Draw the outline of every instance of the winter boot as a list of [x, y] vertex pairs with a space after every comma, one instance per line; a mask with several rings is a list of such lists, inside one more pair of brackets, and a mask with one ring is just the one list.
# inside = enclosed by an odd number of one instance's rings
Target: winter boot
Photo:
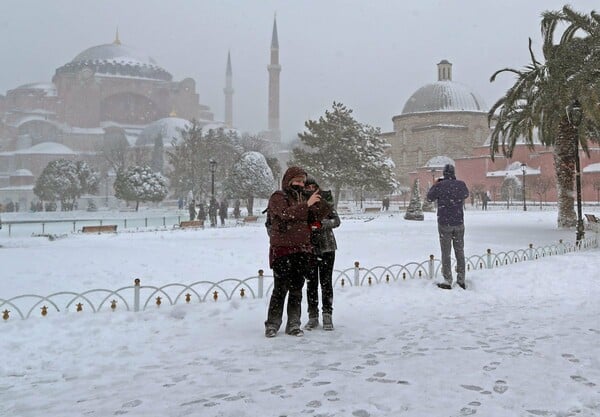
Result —
[[443, 282], [445, 283], [438, 283], [437, 286], [442, 289], [450, 290], [452, 288], [450, 284]]
[[287, 334], [293, 336], [301, 337], [305, 334], [304, 333], [299, 327], [293, 327], [286, 331]]
[[265, 337], [270, 338], [276, 337], [277, 331], [275, 328], [267, 327], [265, 331]]
[[334, 328], [332, 320], [332, 315], [330, 314], [325, 313], [322, 315], [323, 323], [323, 329], [327, 331], [331, 331], [335, 329]]
[[464, 290], [466, 290], [466, 286], [465, 282], [458, 282], [458, 286]]
[[318, 317], [310, 317], [304, 328], [309, 331], [314, 329], [318, 327], [319, 326], [319, 322]]

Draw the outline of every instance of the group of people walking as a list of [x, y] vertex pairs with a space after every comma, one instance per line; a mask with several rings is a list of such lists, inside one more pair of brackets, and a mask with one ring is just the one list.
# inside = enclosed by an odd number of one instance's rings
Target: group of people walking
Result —
[[[333, 230], [340, 225], [340, 219], [334, 207], [330, 192], [320, 190], [316, 180], [312, 178], [300, 167], [289, 167], [285, 173], [282, 182], [282, 188], [271, 195], [267, 209], [267, 230], [270, 238], [269, 263], [273, 271], [274, 285], [265, 322], [265, 336], [269, 338], [276, 336], [283, 322], [284, 305], [287, 296], [287, 320], [284, 333], [301, 337], [304, 333], [301, 327], [302, 293], [305, 280], [307, 284], [308, 320], [303, 329], [312, 330], [319, 327], [319, 286], [321, 290], [321, 302], [322, 324], [324, 330], [333, 330], [333, 295], [332, 276], [337, 246]], [[452, 290], [451, 252], [453, 248], [456, 259], [456, 283], [461, 288], [466, 290], [464, 246], [464, 202], [469, 196], [469, 190], [463, 181], [456, 179], [454, 166], [449, 164], [444, 167], [443, 176], [436, 181], [427, 193], [427, 200], [437, 203], [437, 215], [438, 231], [442, 257], [442, 273], [444, 281], [437, 284], [440, 289]]]
[[[228, 217], [228, 210], [229, 208], [227, 199], [223, 199], [220, 203], [214, 197], [210, 199], [208, 210], [208, 218], [209, 218], [211, 227], [217, 227], [217, 213], [220, 219], [221, 226], [225, 226], [225, 221]], [[195, 219], [205, 221], [207, 215], [204, 203], [197, 204], [193, 198], [188, 205], [188, 209], [190, 221], [195, 220]], [[239, 202], [235, 202], [238, 212], [237, 216], [239, 217]], [[236, 214], [234, 209], [234, 211], [234, 217]]]
[[267, 210], [267, 230], [270, 238], [269, 263], [273, 270], [274, 284], [265, 325], [265, 336], [270, 338], [276, 336], [282, 324], [285, 300], [287, 296], [287, 320], [284, 333], [301, 337], [304, 333], [301, 327], [302, 294], [305, 280], [307, 284], [308, 320], [303, 329], [312, 330], [319, 327], [319, 286], [321, 290], [321, 302], [322, 324], [324, 330], [334, 330], [332, 317], [333, 309], [333, 293], [332, 276], [337, 246], [332, 229], [340, 226], [340, 220], [333, 203], [330, 192], [321, 191], [315, 179], [308, 177], [306, 172], [301, 167], [289, 167], [284, 175], [281, 189], [272, 194], [269, 200]]

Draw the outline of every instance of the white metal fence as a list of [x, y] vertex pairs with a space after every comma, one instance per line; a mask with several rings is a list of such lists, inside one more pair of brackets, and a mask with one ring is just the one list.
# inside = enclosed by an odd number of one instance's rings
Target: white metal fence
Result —
[[[259, 270], [257, 275], [241, 279], [231, 278], [221, 280], [217, 282], [205, 280], [197, 281], [189, 284], [173, 283], [158, 287], [141, 285], [141, 279], [135, 279], [133, 285], [113, 290], [109, 289], [91, 289], [83, 292], [63, 291], [44, 296], [33, 294], [25, 294], [6, 299], [0, 298], [0, 309], [4, 321], [14, 317], [25, 319], [39, 314], [45, 316], [51, 314], [72, 312], [93, 313], [104, 310], [137, 312], [166, 305], [224, 300], [267, 297], [272, 290], [273, 284], [273, 277]], [[414, 262], [384, 266], [362, 267], [357, 261], [353, 266], [346, 269], [334, 271], [333, 283], [334, 287], [354, 286], [365, 286], [383, 283], [391, 283], [414, 279], [433, 279], [439, 277], [441, 272], [441, 261], [430, 254], [429, 259], [421, 262]], [[527, 261], [533, 261], [547, 257], [566, 254], [598, 247], [597, 235], [576, 243], [566, 242], [534, 248], [530, 243], [529, 248], [493, 253], [489, 248], [485, 254], [466, 257], [466, 271], [490, 269]]]

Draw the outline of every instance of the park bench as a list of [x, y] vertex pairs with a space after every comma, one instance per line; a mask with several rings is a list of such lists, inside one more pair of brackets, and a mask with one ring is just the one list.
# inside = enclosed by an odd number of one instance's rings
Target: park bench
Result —
[[588, 230], [589, 229], [596, 232], [600, 232], [600, 219], [593, 214], [584, 214], [585, 217], [587, 221], [588, 226]]
[[186, 228], [203, 228], [204, 226], [204, 221], [202, 220], [194, 220], [190, 221], [181, 221], [179, 225], [179, 227], [183, 229]]
[[116, 233], [117, 231], [117, 225], [94, 225], [92, 226], [83, 226], [82, 229], [82, 233]]
[[244, 223], [253, 223], [257, 222], [258, 218], [258, 216], [247, 216], [243, 218]]
[[381, 212], [381, 208], [377, 207], [365, 207], [364, 210], [365, 213]]

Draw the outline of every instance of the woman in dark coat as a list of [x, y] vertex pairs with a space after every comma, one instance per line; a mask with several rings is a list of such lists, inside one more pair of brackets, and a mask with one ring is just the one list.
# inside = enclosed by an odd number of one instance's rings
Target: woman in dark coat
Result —
[[270, 266], [273, 270], [274, 284], [269, 306], [267, 319], [265, 323], [265, 337], [275, 337], [282, 323], [283, 311], [286, 296], [288, 296], [287, 307], [287, 323], [284, 331], [290, 335], [303, 336], [300, 319], [301, 314], [302, 288], [311, 271], [311, 266], [314, 261], [313, 248], [311, 241], [311, 230], [309, 226], [309, 219], [322, 220], [330, 211], [330, 206], [319, 204], [321, 197], [316, 193], [307, 198], [304, 193], [304, 184], [306, 177], [306, 172], [300, 167], [289, 167], [284, 176], [282, 182], [282, 189], [273, 193], [269, 200], [267, 212], [270, 220], [269, 232], [270, 244], [269, 256]]

